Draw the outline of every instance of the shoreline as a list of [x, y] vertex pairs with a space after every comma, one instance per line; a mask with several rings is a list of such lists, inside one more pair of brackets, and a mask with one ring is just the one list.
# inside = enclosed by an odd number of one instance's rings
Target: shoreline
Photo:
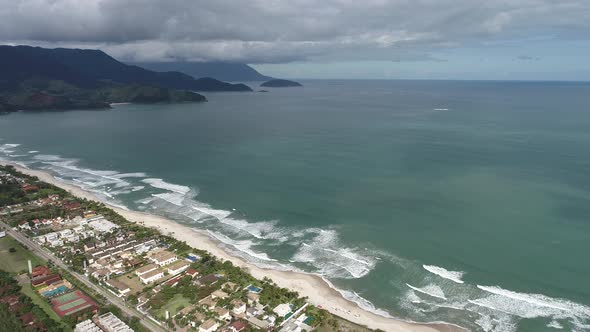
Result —
[[128, 220], [144, 226], [157, 229], [163, 234], [172, 236], [178, 240], [184, 241], [193, 248], [204, 250], [221, 259], [230, 261], [235, 265], [244, 269], [254, 277], [260, 279], [267, 277], [271, 279], [279, 286], [298, 292], [301, 296], [306, 297], [310, 303], [327, 310], [334, 315], [354, 323], [373, 329], [396, 332], [442, 332], [467, 331], [463, 328], [446, 322], [419, 323], [409, 322], [396, 318], [388, 318], [363, 309], [356, 303], [347, 299], [335, 288], [328, 281], [317, 275], [303, 272], [285, 271], [259, 267], [240, 257], [231, 255], [219, 246], [220, 242], [207, 235], [205, 231], [195, 229], [179, 223], [167, 218], [143, 212], [126, 209], [101, 201], [96, 195], [77, 186], [62, 182], [46, 171], [30, 169], [10, 161], [0, 160], [0, 165], [10, 165], [20, 172], [37, 177], [41, 180], [61, 188], [75, 196], [99, 202], [104, 204]]

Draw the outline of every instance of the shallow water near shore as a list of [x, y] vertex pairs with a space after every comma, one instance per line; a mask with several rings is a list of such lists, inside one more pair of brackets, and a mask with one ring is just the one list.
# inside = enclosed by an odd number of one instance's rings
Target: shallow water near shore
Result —
[[590, 133], [590, 114], [587, 107], [589, 84], [576, 83], [438, 82], [418, 81], [308, 81], [302, 89], [274, 89], [269, 93], [221, 93], [208, 95], [209, 103], [169, 105], [120, 105], [109, 111], [80, 111], [53, 113], [18, 113], [0, 116], [0, 157], [48, 171], [65, 180], [93, 192], [112, 203], [131, 209], [160, 214], [207, 231], [231, 252], [261, 266], [312, 272], [323, 276], [350, 299], [375, 312], [417, 321], [448, 321], [479, 331], [590, 331], [590, 263], [586, 255], [590, 252]]

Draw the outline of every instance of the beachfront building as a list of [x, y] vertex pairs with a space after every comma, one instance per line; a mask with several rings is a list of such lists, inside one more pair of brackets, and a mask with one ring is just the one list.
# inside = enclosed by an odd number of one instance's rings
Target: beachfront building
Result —
[[191, 264], [185, 261], [177, 261], [167, 266], [167, 270], [169, 274], [174, 275], [178, 274], [188, 269], [190, 265]]
[[160, 266], [164, 266], [172, 263], [178, 260], [177, 256], [173, 253], [169, 251], [165, 250], [156, 253], [152, 255], [149, 259], [156, 264]]
[[212, 332], [216, 331], [219, 327], [219, 323], [213, 319], [209, 319], [199, 326], [199, 332]]
[[92, 218], [88, 218], [88, 223], [87, 225], [91, 228], [101, 233], [107, 233], [119, 228], [119, 226], [115, 224], [101, 216], [97, 216]]
[[153, 282], [160, 279], [160, 278], [164, 277], [164, 273], [160, 270], [158, 269], [147, 273], [139, 277], [142, 283], [147, 284], [151, 282]]
[[273, 313], [274, 312], [280, 317], [284, 317], [290, 313], [291, 313], [291, 308], [290, 304], [284, 303], [282, 304], [280, 304], [273, 309]]

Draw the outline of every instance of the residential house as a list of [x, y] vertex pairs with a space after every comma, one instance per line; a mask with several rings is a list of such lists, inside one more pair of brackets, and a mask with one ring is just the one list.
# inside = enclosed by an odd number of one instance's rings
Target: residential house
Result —
[[185, 261], [177, 261], [167, 266], [167, 270], [169, 274], [174, 275], [178, 274], [184, 271], [189, 268], [190, 265], [191, 264]]
[[191, 278], [195, 278], [199, 273], [196, 269], [192, 268], [189, 268], [188, 270], [187, 268], [186, 275], [193, 277]]
[[212, 332], [216, 331], [219, 327], [219, 323], [213, 319], [209, 319], [199, 326], [199, 332]]
[[217, 307], [212, 310], [219, 316], [217, 317], [221, 320], [227, 321], [227, 322], [231, 321], [231, 317], [228, 309], [222, 308]]
[[151, 256], [149, 259], [156, 264], [160, 266], [164, 266], [174, 262], [178, 260], [177, 255], [167, 250], [163, 250]]
[[236, 315], [240, 315], [245, 313], [246, 311], [246, 304], [240, 300], [234, 300], [230, 303], [233, 305], [232, 313], [233, 313]]
[[212, 285], [216, 283], [220, 278], [217, 275], [213, 274], [209, 274], [198, 279], [198, 283], [202, 285]]
[[273, 309], [273, 313], [274, 312], [280, 317], [284, 317], [292, 311], [291, 308], [290, 304], [284, 303], [282, 304], [280, 304]]
[[228, 326], [228, 330], [231, 332], [240, 332], [247, 328], [248, 326], [248, 324], [240, 320], [238, 320], [233, 322]]
[[252, 305], [258, 303], [260, 298], [259, 294], [255, 293], [249, 293], [246, 295], [248, 300], [248, 304]]
[[158, 267], [157, 265], [153, 264], [148, 264], [136, 270], [135, 269], [135, 274], [140, 277], [145, 274], [153, 271], [157, 269]]
[[210, 310], [213, 310], [216, 306], [217, 301], [214, 300], [211, 295], [208, 296], [202, 299], [198, 302], [201, 306], [206, 308]]
[[225, 291], [226, 290], [230, 292], [231, 292], [235, 291], [238, 286], [236, 283], [231, 282], [227, 281], [229, 282], [225, 282], [221, 287], [221, 289]]
[[125, 284], [122, 282], [116, 279], [111, 279], [107, 281], [107, 284], [112, 287], [117, 291], [117, 296], [120, 297], [124, 296], [130, 292], [131, 291], [130, 287]]
[[220, 299], [224, 299], [228, 297], [229, 295], [226, 293], [220, 290], [217, 290], [213, 292], [212, 291], [211, 295], [213, 299], [219, 298]]
[[142, 283], [147, 284], [151, 282], [155, 281], [163, 277], [164, 277], [164, 273], [161, 270], [157, 269], [142, 275], [142, 276], [139, 277]]

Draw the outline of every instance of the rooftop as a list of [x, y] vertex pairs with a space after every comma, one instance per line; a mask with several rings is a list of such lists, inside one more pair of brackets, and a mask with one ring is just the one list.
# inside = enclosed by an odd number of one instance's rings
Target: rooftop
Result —
[[139, 274], [143, 274], [150, 271], [155, 269], [159, 267], [155, 264], [149, 264], [137, 269], [135, 272]]
[[218, 323], [213, 319], [209, 319], [199, 326], [204, 329], [209, 329]]
[[158, 269], [155, 270], [150, 272], [149, 272], [141, 276], [141, 278], [146, 279], [148, 279], [162, 273], [162, 271]]
[[109, 284], [109, 285], [119, 290], [120, 291], [124, 291], [129, 289], [131, 288], [124, 283], [116, 279], [111, 279], [106, 282]]
[[166, 250], [159, 252], [151, 256], [152, 259], [158, 262], [164, 262], [168, 260], [176, 257], [176, 255], [169, 251]]

